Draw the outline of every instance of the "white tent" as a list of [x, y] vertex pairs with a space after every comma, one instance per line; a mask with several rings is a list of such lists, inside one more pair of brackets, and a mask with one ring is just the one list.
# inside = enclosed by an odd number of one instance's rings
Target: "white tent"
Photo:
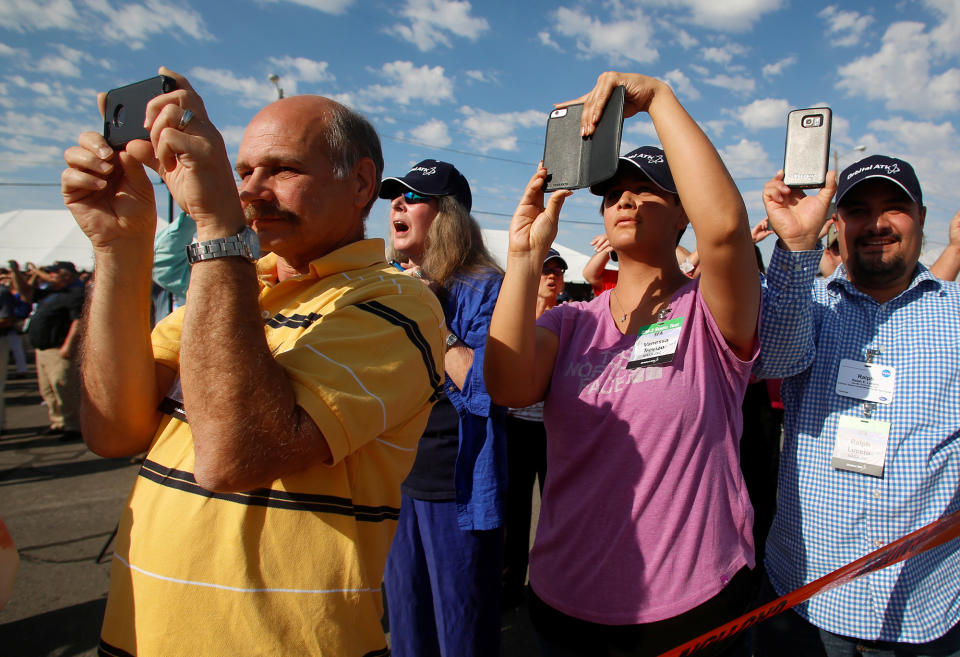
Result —
[[28, 261], [39, 267], [51, 264], [55, 261], [71, 261], [80, 269], [93, 269], [93, 252], [89, 241], [77, 225], [69, 211], [65, 209], [52, 210], [18, 210], [0, 213], [0, 266], [6, 267], [9, 260], [17, 260], [22, 267]]
[[[0, 266], [5, 266], [9, 260], [17, 260], [22, 267], [27, 261], [39, 266], [45, 266], [59, 260], [71, 261], [80, 269], [93, 269], [93, 254], [91, 245], [67, 209], [51, 210], [18, 210], [0, 213]], [[568, 283], [583, 283], [582, 271], [590, 256], [554, 242], [554, 246], [569, 265], [565, 278]], [[485, 243], [501, 267], [506, 267], [508, 247], [508, 230], [482, 229]], [[165, 221], [159, 220], [158, 228], [165, 225]]]
[[[567, 263], [568, 269], [564, 277], [565, 281], [569, 283], [585, 283], [582, 272], [590, 257], [575, 250], [554, 242], [553, 247], [557, 250]], [[488, 249], [501, 267], [505, 268], [507, 259], [509, 234], [508, 230], [482, 229], [484, 241]]]

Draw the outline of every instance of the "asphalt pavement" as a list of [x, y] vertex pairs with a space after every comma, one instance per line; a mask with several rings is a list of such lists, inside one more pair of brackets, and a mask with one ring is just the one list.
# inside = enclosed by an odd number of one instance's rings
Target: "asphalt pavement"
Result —
[[[89, 452], [82, 442], [62, 442], [59, 437], [41, 435], [48, 425], [46, 411], [42, 405], [32, 365], [26, 378], [11, 379], [11, 365], [4, 395], [6, 403], [6, 429], [0, 437], [0, 514], [9, 529], [21, 557], [12, 599], [0, 613], [0, 657], [94, 657], [106, 599], [111, 558], [110, 538], [139, 467], [129, 459], [103, 459]], [[501, 631], [503, 657], [526, 657], [537, 653], [525, 606], [503, 613]], [[105, 555], [97, 560], [106, 545]]]

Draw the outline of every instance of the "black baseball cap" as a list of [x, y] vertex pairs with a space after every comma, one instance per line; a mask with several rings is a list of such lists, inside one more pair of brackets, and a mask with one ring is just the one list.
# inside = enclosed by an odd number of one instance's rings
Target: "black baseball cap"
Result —
[[54, 272], [62, 270], [66, 270], [74, 274], [77, 274], [77, 270], [73, 262], [67, 261], [56, 261], [51, 265], [42, 269], [48, 272]]
[[866, 180], [874, 178], [882, 178], [893, 182], [905, 191], [918, 205], [922, 206], [922, 194], [919, 182], [912, 166], [903, 160], [883, 155], [874, 155], [863, 159], [849, 166], [841, 172], [836, 195], [836, 203], [839, 205], [843, 196], [860, 183]]
[[543, 264], [545, 264], [549, 261], [555, 259], [560, 261], [562, 269], [565, 271], [568, 269], [568, 265], [556, 249], [550, 248], [547, 253], [544, 259]]
[[619, 158], [617, 172], [613, 177], [590, 187], [591, 193], [603, 196], [610, 182], [628, 166], [633, 166], [637, 168], [656, 185], [665, 191], [677, 195], [676, 187], [663, 150], [654, 146], [642, 146]]
[[428, 159], [415, 164], [404, 177], [387, 177], [382, 180], [379, 193], [380, 198], [391, 200], [409, 190], [425, 196], [441, 196], [450, 195], [457, 199], [469, 213], [472, 206], [472, 195], [468, 181], [452, 164], [438, 160]]

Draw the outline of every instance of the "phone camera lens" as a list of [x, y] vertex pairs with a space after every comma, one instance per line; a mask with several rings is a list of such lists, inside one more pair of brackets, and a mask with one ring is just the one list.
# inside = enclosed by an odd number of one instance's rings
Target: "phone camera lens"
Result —
[[122, 127], [126, 120], [126, 111], [124, 105], [118, 105], [115, 110], [113, 116], [113, 125], [118, 128]]

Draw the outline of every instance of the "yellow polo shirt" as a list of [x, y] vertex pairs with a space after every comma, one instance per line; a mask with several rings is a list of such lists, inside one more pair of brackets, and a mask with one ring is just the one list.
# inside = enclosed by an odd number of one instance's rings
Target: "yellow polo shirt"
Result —
[[[240, 493], [210, 493], [194, 480], [194, 449], [191, 431], [178, 400], [178, 384], [161, 406], [165, 414], [122, 515], [100, 648], [107, 655], [195, 656], [290, 655], [370, 656], [388, 654], [382, 628], [381, 578], [400, 508], [400, 484], [412, 465], [417, 443], [443, 379], [442, 310], [432, 293], [419, 281], [399, 274], [384, 262], [383, 240], [366, 240], [346, 246], [311, 263], [309, 274], [274, 284], [275, 256], [267, 255], [257, 263], [262, 282], [259, 300], [268, 345], [292, 381], [299, 404], [318, 425], [333, 454], [333, 464], [315, 464], [273, 482], [268, 488]], [[161, 322], [152, 333], [156, 360], [178, 371], [182, 309]]]

